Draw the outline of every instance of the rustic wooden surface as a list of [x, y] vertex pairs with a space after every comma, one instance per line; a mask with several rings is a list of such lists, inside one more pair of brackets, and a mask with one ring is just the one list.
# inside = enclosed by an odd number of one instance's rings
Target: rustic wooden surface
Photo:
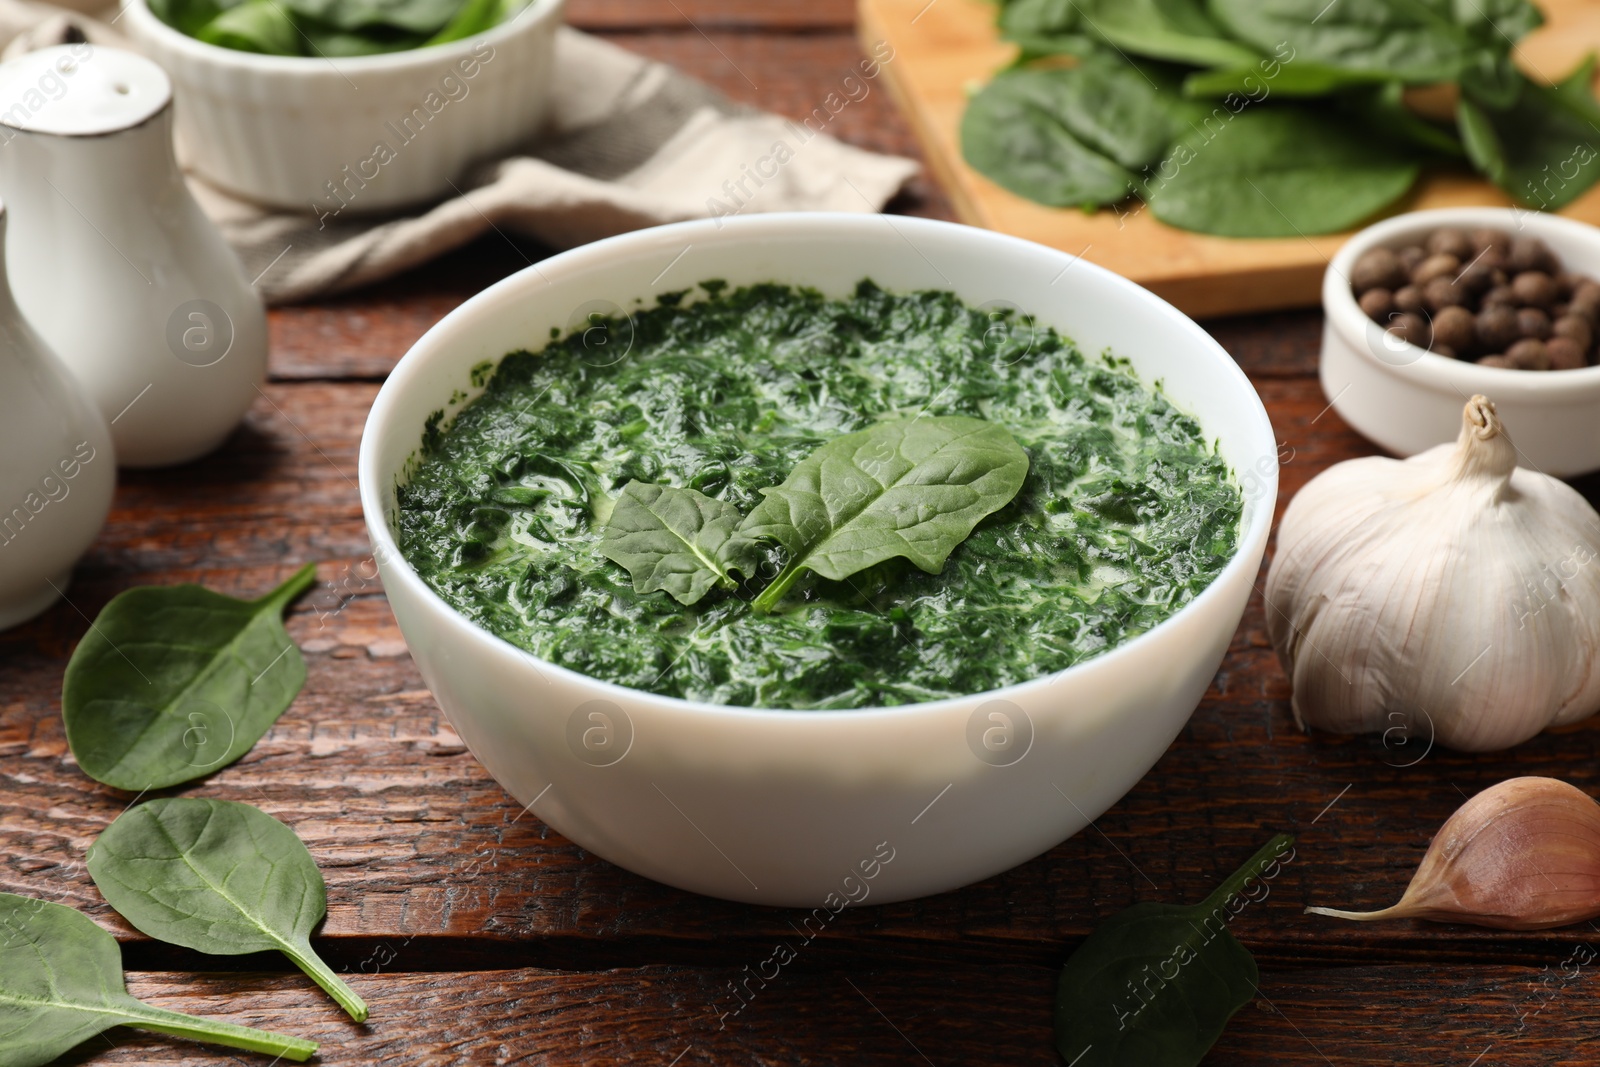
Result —
[[[860, 37], [866, 48], [887, 41], [894, 56], [884, 67], [884, 78], [899, 100], [962, 221], [1035, 240], [1091, 260], [1142, 283], [1192, 315], [1213, 315], [1316, 305], [1326, 261], [1349, 235], [1342, 234], [1251, 240], [1213, 237], [1168, 227], [1146, 210], [1122, 209], [1092, 213], [1041, 206], [1008, 191], [966, 165], [960, 150], [960, 122], [972, 86], [982, 84], [1016, 55], [1016, 47], [998, 39], [992, 0], [860, 0]], [[1517, 44], [1515, 59], [1531, 76], [1554, 80], [1574, 68], [1588, 52], [1600, 47], [1600, 5], [1593, 0], [1536, 0], [1547, 16], [1547, 24]], [[1399, 206], [1407, 210], [1478, 205], [1506, 206], [1511, 201], [1490, 183], [1462, 172], [1426, 173]], [[1592, 189], [1561, 212], [1589, 222], [1600, 222], [1600, 189]], [[1242, 95], [1205, 125], [1221, 151], [1226, 151], [1226, 122], [1244, 106]], [[1270, 99], [1273, 83], [1265, 77], [1253, 92], [1257, 99]]]
[[[1097, 921], [1138, 900], [1196, 901], [1276, 830], [1299, 834], [1295, 860], [1234, 926], [1262, 964], [1262, 996], [1234, 1020], [1209, 1064], [1593, 1064], [1595, 965], [1573, 963], [1575, 947], [1600, 948], [1595, 927], [1522, 934], [1406, 923], [1362, 927], [1303, 915], [1306, 904], [1380, 906], [1398, 895], [1435, 828], [1467, 795], [1512, 774], [1553, 774], [1600, 794], [1600, 722], [1584, 723], [1502, 755], [1464, 756], [1394, 739], [1307, 737], [1292, 726], [1286, 682], [1265, 640], [1259, 597], [1251, 605], [1205, 702], [1156, 769], [1090, 830], [1013, 871], [939, 898], [846, 912], [740, 1015], [728, 1018], [727, 983], [792, 935], [792, 913], [713, 902], [654, 884], [592, 858], [521, 811], [466, 752], [423, 688], [372, 574], [354, 483], [358, 433], [381, 378], [418, 334], [457, 302], [543, 252], [493, 237], [380, 289], [272, 314], [272, 377], [244, 427], [217, 455], [179, 470], [124, 475], [110, 522], [63, 601], [33, 623], [0, 635], [0, 888], [79, 906], [122, 938], [133, 991], [158, 1003], [319, 1038], [326, 1064], [1052, 1064], [1049, 1007], [1056, 968]], [[240, 596], [265, 590], [306, 560], [319, 560], [319, 587], [294, 608], [288, 627], [307, 655], [306, 690], [249, 756], [189, 790], [254, 803], [296, 827], [326, 872], [330, 914], [317, 946], [373, 1005], [371, 1022], [357, 1027], [279, 958], [205, 958], [138, 937], [102, 901], [81, 866], [87, 845], [134, 798], [88, 781], [70, 759], [59, 719], [60, 673], [89, 616], [133, 583], [196, 581]], [[717, 4], [706, 0], [573, 0], [574, 21], [695, 71], [743, 100], [799, 117], [858, 57], [848, 6], [837, 2]], [[1283, 313], [1208, 324], [1261, 390], [1283, 447], [1281, 502], [1328, 464], [1372, 450], [1328, 409], [1315, 379], [1318, 315]], [[115, 1029], [72, 1055], [71, 1062], [198, 1065], [224, 1059], [212, 1051]], [[909, 129], [877, 91], [838, 117], [840, 136], [878, 149], [915, 153]], [[949, 204], [924, 178], [895, 207], [948, 218]]]

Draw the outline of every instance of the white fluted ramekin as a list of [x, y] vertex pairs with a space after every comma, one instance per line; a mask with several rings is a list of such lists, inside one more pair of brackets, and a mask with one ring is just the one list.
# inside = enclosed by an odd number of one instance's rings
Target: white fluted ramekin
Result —
[[187, 164], [214, 185], [265, 205], [331, 215], [394, 209], [447, 196], [472, 165], [490, 159], [533, 135], [545, 115], [554, 68], [554, 43], [566, 0], [534, 0], [518, 15], [485, 33], [448, 44], [387, 54], [333, 59], [260, 55], [206, 44], [165, 24], [150, 11], [146, 0], [127, 0], [121, 24], [142, 51], [165, 69], [174, 83], [178, 136]]
[[[481, 292], [441, 320], [401, 360], [378, 394], [363, 432], [358, 466], [362, 506], [386, 594], [424, 680], [469, 748], [518, 801], [571, 841], [634, 872], [692, 891], [753, 903], [816, 908], [901, 900], [961, 886], [1011, 868], [1079, 831], [1126, 793], [1155, 763], [1186, 723], [1216, 673], [1258, 575], [1276, 498], [1277, 445], [1260, 398], [1232, 358], [1200, 327], [1146, 289], [1068, 254], [990, 231], [922, 219], [798, 212], [688, 222], [623, 234], [548, 259]], [[1019, 306], [1074, 338], [1085, 353], [1115, 352], [1198, 421], [1245, 486], [1245, 511], [1235, 556], [1206, 590], [1150, 631], [1074, 667], [1004, 689], [906, 706], [834, 711], [799, 711], [720, 706], [625, 688], [540, 660], [479, 627], [444, 602], [401, 557], [393, 532], [396, 492], [431, 420], [483, 392], [482, 364], [518, 349], [537, 349], [599, 308], [617, 313], [712, 277], [737, 285], [779, 281], [845, 297], [864, 276], [893, 291], [949, 289], [972, 306]]]
[[1600, 279], [1600, 228], [1556, 215], [1514, 208], [1472, 207], [1410, 212], [1379, 222], [1355, 234], [1333, 258], [1323, 280], [1325, 323], [1319, 373], [1323, 390], [1341, 417], [1357, 431], [1394, 454], [1406, 457], [1458, 438], [1464, 404], [1476, 393], [1490, 398], [1519, 452], [1519, 465], [1557, 476], [1573, 476], [1600, 469], [1600, 366], [1560, 371], [1532, 371], [1489, 367], [1432, 353], [1389, 334], [1362, 312], [1348, 282], [1356, 260], [1372, 248], [1414, 245], [1438, 227], [1485, 228], [1540, 238], [1568, 271]]

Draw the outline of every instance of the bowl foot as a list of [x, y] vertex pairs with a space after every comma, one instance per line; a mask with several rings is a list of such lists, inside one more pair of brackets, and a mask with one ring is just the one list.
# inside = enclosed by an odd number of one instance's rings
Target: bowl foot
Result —
[[53, 604], [70, 583], [71, 569], [42, 580], [35, 586], [28, 586], [7, 597], [0, 598], [0, 631], [6, 630], [29, 620], [42, 613]]

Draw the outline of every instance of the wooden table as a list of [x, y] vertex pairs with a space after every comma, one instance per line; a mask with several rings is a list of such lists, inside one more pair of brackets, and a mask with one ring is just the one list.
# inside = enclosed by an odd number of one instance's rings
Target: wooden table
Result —
[[[521, 811], [465, 750], [423, 687], [372, 573], [354, 482], [359, 431], [380, 381], [409, 344], [448, 309], [543, 251], [493, 237], [399, 281], [346, 298], [273, 312], [271, 378], [243, 428], [218, 454], [184, 469], [124, 475], [109, 524], [62, 602], [31, 624], [0, 636], [0, 888], [79, 906], [122, 938], [132, 991], [163, 1005], [318, 1038], [327, 1064], [1054, 1064], [1049, 1011], [1057, 968], [1094, 923], [1137, 900], [1197, 901], [1276, 830], [1299, 834], [1295, 861], [1234, 927], [1262, 964], [1261, 996], [1238, 1015], [1208, 1061], [1215, 1064], [1595, 1064], [1597, 967], [1573, 962], [1574, 946], [1600, 947], [1595, 926], [1520, 935], [1407, 923], [1363, 927], [1301, 915], [1304, 905], [1381, 906], [1398, 896], [1434, 829], [1467, 796], [1512, 774], [1551, 774], [1600, 794], [1600, 720], [1541, 737], [1507, 755], [1467, 756], [1368, 739], [1307, 738], [1292, 725], [1286, 681], [1265, 638], [1259, 597], [1251, 605], [1203, 705], [1157, 767], [1092, 829], [998, 878], [929, 900], [845, 912], [747, 1010], [718, 1028], [728, 983], [792, 935], [793, 914], [702, 899], [646, 881], [589, 856]], [[106, 600], [132, 584], [196, 581], [235, 595], [258, 595], [307, 560], [320, 561], [320, 587], [295, 607], [288, 628], [305, 651], [310, 678], [302, 695], [252, 753], [191, 791], [255, 803], [296, 828], [327, 875], [330, 914], [317, 946], [373, 1006], [369, 1024], [357, 1026], [279, 957], [207, 958], [142, 939], [105, 906], [81, 866], [87, 845], [133, 798], [87, 780], [69, 757], [59, 716], [60, 677], [70, 651]], [[849, 0], [572, 0], [573, 22], [707, 77], [733, 96], [797, 118], [807, 113], [858, 58]], [[1282, 444], [1282, 501], [1328, 464], [1373, 450], [1330, 411], [1314, 377], [1320, 316], [1305, 311], [1210, 324], [1260, 389]], [[68, 1058], [104, 1064], [219, 1062], [227, 1054], [115, 1029]], [[907, 129], [883, 92], [874, 92], [834, 120], [839, 136], [870, 148], [916, 154]], [[948, 202], [922, 178], [895, 209], [948, 218]]]

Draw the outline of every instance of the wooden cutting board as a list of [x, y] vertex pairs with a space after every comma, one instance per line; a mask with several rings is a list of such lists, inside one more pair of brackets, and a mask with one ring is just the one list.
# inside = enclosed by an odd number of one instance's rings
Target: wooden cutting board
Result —
[[[1222, 238], [1191, 233], [1161, 224], [1137, 202], [1092, 214], [1038, 205], [1012, 194], [974, 171], [961, 157], [958, 129], [969, 89], [982, 84], [1013, 57], [1016, 48], [998, 39], [991, 0], [859, 0], [859, 32], [869, 55], [883, 42], [894, 49], [881, 75], [914, 127], [937, 179], [945, 186], [962, 221], [1032, 240], [1082, 256], [1150, 288], [1191, 315], [1208, 316], [1315, 305], [1326, 263], [1347, 235], [1265, 239]], [[1542, 5], [1548, 23], [1518, 44], [1517, 61], [1530, 75], [1552, 80], [1573, 68], [1590, 50], [1600, 50], [1600, 0], [1548, 0]], [[1492, 185], [1462, 173], [1426, 175], [1394, 211], [1468, 205], [1508, 205], [1510, 200]], [[1560, 213], [1600, 225], [1599, 184]]]

